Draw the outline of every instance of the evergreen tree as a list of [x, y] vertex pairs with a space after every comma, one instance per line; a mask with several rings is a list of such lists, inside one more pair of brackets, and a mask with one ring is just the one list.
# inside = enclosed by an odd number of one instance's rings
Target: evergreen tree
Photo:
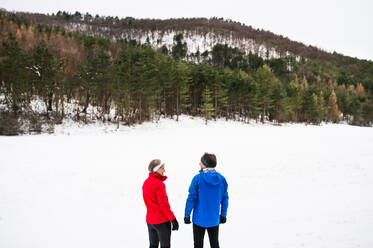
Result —
[[252, 54], [252, 53], [250, 50], [248, 57], [250, 71], [255, 72], [264, 65], [264, 60], [257, 54]]
[[101, 116], [105, 121], [106, 119], [105, 115], [109, 114], [111, 108], [112, 94], [112, 71], [111, 60], [106, 47], [102, 45], [98, 47], [98, 51], [93, 60], [92, 63], [95, 73], [95, 78], [96, 82], [94, 83], [95, 87], [96, 85], [94, 95], [95, 95], [96, 103], [100, 108], [101, 112]]
[[212, 88], [212, 92], [214, 104], [215, 114], [214, 112], [214, 117], [216, 118], [224, 116], [225, 117], [227, 116], [228, 96], [227, 97], [228, 90], [227, 86], [224, 82], [224, 70], [218, 69], [219, 70], [214, 70], [214, 74]]
[[166, 45], [163, 45], [160, 49], [161, 54], [166, 55], [166, 56], [170, 54], [169, 53], [168, 49]]
[[83, 105], [84, 107], [82, 112], [86, 114], [89, 104], [99, 107], [100, 113], [99, 118], [106, 120], [106, 115], [110, 111], [112, 95], [111, 96], [112, 79], [112, 69], [110, 56], [108, 54], [108, 45], [104, 40], [96, 39], [92, 37], [88, 37], [84, 40], [85, 52], [85, 60], [80, 66], [78, 73], [76, 74], [76, 78], [82, 92], [84, 101]]
[[302, 104], [302, 109], [303, 121], [305, 121], [309, 123], [318, 124], [319, 124], [320, 120], [319, 111], [319, 101], [317, 96], [313, 88], [307, 88], [304, 92]]
[[30, 63], [30, 59], [28, 55], [22, 49], [11, 33], [9, 35], [8, 41], [4, 41], [2, 45], [2, 49], [0, 51], [0, 77], [2, 84], [2, 94], [3, 92], [5, 97], [4, 101], [9, 108], [16, 112], [24, 108], [28, 108], [31, 96], [31, 92], [32, 86], [30, 80], [31, 76]]
[[201, 110], [205, 119], [205, 123], [207, 124], [208, 120], [210, 120], [214, 112], [214, 108], [213, 106], [211, 94], [211, 90], [207, 87], [205, 87], [203, 91], [202, 97], [202, 101]]
[[203, 63], [199, 64], [191, 64], [190, 67], [190, 83], [189, 88], [190, 86], [191, 106], [191, 115], [195, 115], [199, 114], [199, 108], [201, 104], [202, 93], [206, 84], [208, 80], [206, 76], [208, 74], [207, 71], [211, 68], [206, 63]]
[[272, 122], [272, 120], [276, 120], [280, 122], [282, 122], [287, 118], [285, 117], [287, 112], [285, 104], [286, 104], [285, 97], [286, 99], [286, 94], [285, 90], [280, 83], [276, 83], [274, 86], [271, 96], [271, 98], [273, 101], [273, 103], [270, 110], [269, 111], [269, 118]]
[[174, 45], [172, 48], [172, 56], [176, 59], [182, 59], [186, 57], [187, 53], [187, 45], [185, 41], [183, 44], [183, 34], [181, 33], [174, 36]]
[[132, 62], [131, 60], [134, 47], [125, 45], [122, 47], [118, 57], [115, 63], [115, 73], [116, 77], [114, 83], [114, 100], [116, 104], [117, 109], [117, 113], [121, 118], [123, 120], [128, 124], [132, 124], [133, 120], [133, 104], [131, 87], [132, 81]]
[[323, 90], [322, 92], [321, 90], [320, 95], [318, 99], [319, 113], [320, 121], [325, 121], [326, 119], [326, 107], [324, 95]]
[[161, 89], [159, 85], [160, 84], [157, 78], [157, 60], [156, 53], [149, 46], [144, 49], [138, 49], [137, 54], [138, 58], [134, 66], [134, 77], [135, 83], [133, 84], [132, 91], [136, 99], [137, 119], [140, 122], [151, 119], [153, 110], [157, 109], [157, 103], [161, 96]]
[[52, 105], [54, 98], [57, 94], [57, 88], [61, 87], [61, 84], [58, 79], [58, 75], [62, 69], [62, 62], [57, 58], [50, 53], [44, 40], [42, 40], [38, 45], [34, 51], [33, 56], [33, 64], [32, 68], [35, 74], [35, 85], [37, 92], [43, 99], [47, 107], [47, 112], [52, 110]]
[[259, 109], [260, 107], [262, 113], [261, 116], [261, 121], [264, 122], [265, 117], [268, 117], [268, 114], [271, 109], [273, 109], [273, 100], [271, 97], [274, 87], [278, 82], [278, 80], [271, 70], [267, 65], [265, 65], [259, 69], [255, 75], [256, 80], [258, 84], [258, 91]]
[[217, 66], [223, 68], [228, 64], [231, 59], [231, 57], [229, 54], [228, 48], [227, 44], [223, 45], [218, 43], [213, 47], [211, 52], [212, 60], [212, 65]]
[[364, 121], [363, 120], [363, 107], [361, 103], [358, 98], [358, 97], [355, 96], [351, 96], [349, 100], [349, 109], [351, 109], [351, 113], [353, 118], [351, 124], [356, 125], [362, 125]]
[[296, 122], [300, 120], [301, 116], [302, 108], [302, 98], [300, 90], [300, 86], [298, 82], [298, 78], [296, 76], [295, 80], [290, 81], [290, 82], [287, 86], [286, 90], [288, 98], [287, 97], [287, 102], [288, 104], [286, 105], [287, 111], [287, 117], [288, 115], [287, 121], [292, 121]]
[[175, 91], [176, 103], [176, 108], [177, 122], [179, 116], [182, 112], [186, 112], [188, 107], [190, 107], [189, 86], [189, 81], [190, 79], [187, 65], [183, 62], [179, 60], [179, 61], [176, 62], [176, 70], [174, 70], [173, 79], [173, 83], [176, 93]]

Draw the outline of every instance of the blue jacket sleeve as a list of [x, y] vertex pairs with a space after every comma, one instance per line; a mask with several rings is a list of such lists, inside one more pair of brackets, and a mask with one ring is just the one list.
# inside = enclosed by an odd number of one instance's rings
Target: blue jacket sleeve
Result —
[[221, 214], [219, 215], [226, 217], [227, 213], [229, 197], [228, 194], [228, 184], [225, 178], [223, 180], [223, 195], [221, 203]]
[[198, 183], [199, 175], [196, 175], [193, 179], [190, 185], [188, 192], [189, 192], [188, 197], [186, 202], [185, 211], [185, 215], [183, 215], [187, 218], [189, 218], [193, 209], [195, 206], [198, 199]]

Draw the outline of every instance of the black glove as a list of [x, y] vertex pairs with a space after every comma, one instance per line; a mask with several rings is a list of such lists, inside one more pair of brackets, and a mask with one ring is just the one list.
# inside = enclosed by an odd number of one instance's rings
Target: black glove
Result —
[[224, 216], [220, 216], [220, 224], [222, 224], [226, 223], [226, 217]]
[[184, 223], [187, 224], [191, 224], [190, 217], [186, 218], [185, 216], [184, 221]]
[[174, 220], [172, 220], [171, 224], [172, 222], [172, 231], [178, 230], [179, 229], [179, 225], [177, 219], [176, 221], [176, 217]]

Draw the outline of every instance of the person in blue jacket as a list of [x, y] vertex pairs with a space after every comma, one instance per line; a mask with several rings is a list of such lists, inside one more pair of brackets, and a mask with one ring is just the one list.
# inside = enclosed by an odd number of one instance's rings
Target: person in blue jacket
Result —
[[191, 223], [190, 217], [192, 210], [193, 212], [192, 220], [193, 225], [194, 248], [203, 248], [203, 242], [206, 229], [208, 233], [211, 248], [219, 248], [219, 242], [218, 238], [219, 230], [219, 224], [224, 224], [226, 220], [229, 199], [227, 190], [228, 186], [227, 182], [224, 176], [223, 176], [215, 170], [216, 164], [216, 156], [213, 154], [205, 153], [201, 158], [200, 164], [201, 169], [197, 175], [193, 179], [189, 188], [189, 194], [186, 202], [184, 223], [187, 224]]

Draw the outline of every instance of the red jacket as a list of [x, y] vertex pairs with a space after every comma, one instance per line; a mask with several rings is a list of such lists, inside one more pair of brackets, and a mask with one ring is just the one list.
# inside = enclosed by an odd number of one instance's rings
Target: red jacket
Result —
[[170, 208], [166, 191], [165, 184], [163, 183], [168, 177], [155, 173], [149, 173], [149, 177], [145, 181], [142, 188], [143, 192], [143, 197], [145, 204], [147, 208], [146, 221], [149, 224], [158, 224], [173, 220], [176, 218]]

